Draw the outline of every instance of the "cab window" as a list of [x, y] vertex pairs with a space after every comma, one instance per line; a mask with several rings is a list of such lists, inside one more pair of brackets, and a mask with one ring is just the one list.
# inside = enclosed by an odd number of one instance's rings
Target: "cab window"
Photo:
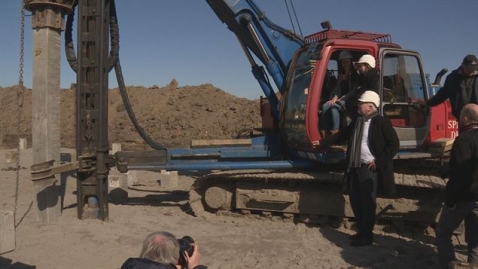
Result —
[[393, 126], [398, 127], [407, 127], [416, 128], [424, 126], [426, 116], [424, 112], [416, 108], [415, 104], [423, 104], [425, 99], [426, 84], [422, 76], [419, 59], [415, 55], [397, 54], [386, 54], [383, 60], [382, 67], [383, 99], [383, 114], [391, 119]]

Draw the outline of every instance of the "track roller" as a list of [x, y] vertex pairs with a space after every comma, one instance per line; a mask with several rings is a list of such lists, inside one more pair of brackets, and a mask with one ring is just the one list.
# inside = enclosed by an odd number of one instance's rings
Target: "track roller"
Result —
[[232, 184], [222, 183], [220, 184], [216, 184], [208, 188], [205, 192], [204, 198], [205, 202], [211, 209], [216, 210], [229, 210], [233, 209], [233, 195], [234, 189]]

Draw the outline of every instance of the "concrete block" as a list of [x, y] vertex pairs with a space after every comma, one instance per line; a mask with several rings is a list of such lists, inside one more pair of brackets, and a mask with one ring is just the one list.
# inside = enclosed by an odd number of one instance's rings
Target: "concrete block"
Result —
[[15, 168], [17, 168], [17, 162], [18, 152], [16, 151], [6, 151], [5, 154], [5, 160], [4, 169], [8, 169], [9, 170]]
[[110, 189], [118, 188], [122, 188], [127, 189], [127, 178], [126, 174], [114, 174], [108, 176], [109, 186]]
[[159, 173], [155, 171], [134, 170], [131, 170], [127, 172], [128, 178], [128, 186], [133, 186], [137, 184], [141, 184], [148, 185], [157, 184], [159, 180]]
[[28, 143], [27, 138], [20, 138], [19, 141], [19, 149], [27, 149], [28, 147]]
[[6, 253], [15, 250], [16, 245], [14, 219], [14, 215], [13, 211], [2, 211], [4, 210], [0, 211], [0, 254]]
[[111, 149], [111, 153], [110, 154], [114, 155], [116, 152], [121, 151], [121, 143], [112, 143]]
[[135, 185], [138, 181], [138, 171], [134, 170], [133, 170], [126, 172], [127, 178], [127, 183], [128, 187], [131, 187]]
[[109, 201], [114, 204], [123, 204], [127, 203], [128, 199], [128, 190], [127, 175], [125, 174], [114, 174], [108, 176], [109, 190]]
[[150, 185], [154, 183], [159, 183], [160, 187], [170, 188], [174, 188], [178, 186], [178, 171], [167, 171], [163, 170], [159, 173], [154, 171], [132, 170], [127, 172], [127, 181], [128, 186], [133, 186], [139, 183], [143, 184]]
[[169, 188], [173, 188], [178, 186], [178, 172], [176, 171], [171, 171], [161, 170], [160, 177], [160, 186], [162, 187]]

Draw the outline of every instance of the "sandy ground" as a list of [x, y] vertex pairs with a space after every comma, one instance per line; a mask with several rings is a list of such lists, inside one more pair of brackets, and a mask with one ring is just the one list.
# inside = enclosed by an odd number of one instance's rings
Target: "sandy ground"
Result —
[[[36, 209], [33, 202], [34, 195], [29, 168], [32, 163], [31, 149], [21, 150], [21, 169], [19, 175], [19, 192], [16, 216], [16, 250], [0, 256], [0, 268], [36, 268], [40, 269], [67, 268], [119, 268], [128, 257], [138, 256], [144, 236], [154, 231], [167, 230], [179, 237], [189, 235], [196, 239], [199, 245], [203, 263], [211, 268], [415, 268], [437, 268], [436, 248], [432, 245], [433, 239], [428, 236], [406, 233], [402, 236], [377, 230], [375, 245], [358, 248], [349, 245], [348, 236], [352, 231], [341, 227], [337, 229], [327, 226], [308, 226], [304, 224], [278, 218], [269, 218], [256, 216], [218, 215], [206, 218], [193, 217], [187, 202], [189, 188], [194, 180], [192, 176], [180, 175], [179, 186], [173, 190], [160, 187], [156, 178], [147, 178], [129, 189], [129, 200], [124, 204], [109, 204], [110, 216], [108, 223], [97, 220], [78, 220], [76, 209], [76, 182], [74, 177], [68, 177], [65, 187], [62, 215], [58, 222], [50, 223], [40, 223], [36, 221]], [[7, 150], [0, 150], [1, 185], [0, 192], [0, 209], [13, 211], [15, 200], [16, 171], [10, 171], [4, 157]], [[458, 250], [463, 251], [464, 247], [459, 238], [455, 238]]]

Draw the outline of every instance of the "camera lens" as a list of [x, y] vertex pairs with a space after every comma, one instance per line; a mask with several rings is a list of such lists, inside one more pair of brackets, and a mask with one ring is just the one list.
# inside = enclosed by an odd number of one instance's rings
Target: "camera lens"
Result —
[[182, 252], [186, 251], [189, 257], [192, 256], [193, 252], [193, 247], [189, 244], [194, 243], [194, 239], [192, 237], [188, 236], [184, 236], [184, 237], [178, 240], [179, 242], [181, 252]]

